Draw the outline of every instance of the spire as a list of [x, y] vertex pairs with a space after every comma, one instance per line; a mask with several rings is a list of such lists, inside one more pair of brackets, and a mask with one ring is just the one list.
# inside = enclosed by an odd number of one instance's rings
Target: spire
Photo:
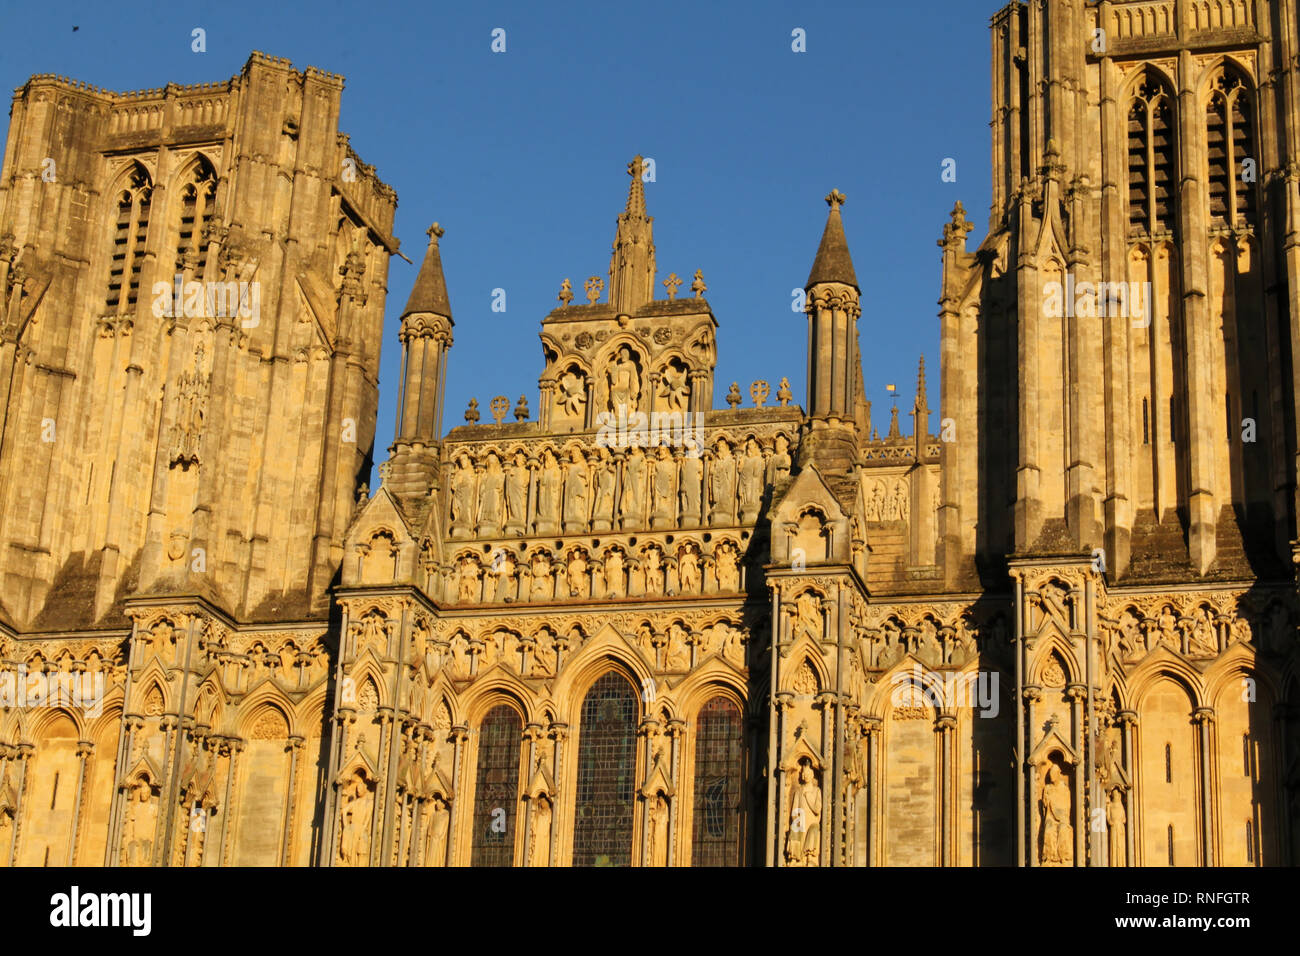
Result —
[[859, 288], [843, 229], [840, 208], [847, 198], [835, 188], [826, 198], [830, 211], [806, 288], [825, 282], [839, 282]]
[[916, 399], [914, 409], [915, 413], [924, 413], [929, 412], [926, 393], [925, 363], [923, 354], [920, 358], [917, 383]]
[[415, 313], [431, 313], [451, 320], [451, 312], [440, 255], [439, 242], [445, 231], [436, 221], [427, 231], [430, 241], [417, 278], [402, 314], [402, 318]]
[[656, 270], [652, 228], [653, 218], [647, 216], [643, 184], [645, 165], [643, 158], [639, 155], [626, 167], [632, 179], [625, 211], [619, 215], [610, 269], [609, 301], [620, 313], [633, 314], [642, 306], [653, 300], [653, 284]]

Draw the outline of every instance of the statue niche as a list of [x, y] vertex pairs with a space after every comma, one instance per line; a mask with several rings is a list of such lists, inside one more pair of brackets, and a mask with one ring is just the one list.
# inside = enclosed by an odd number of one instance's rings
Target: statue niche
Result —
[[1054, 753], [1047, 764], [1039, 802], [1039, 809], [1041, 816], [1040, 841], [1040, 863], [1045, 866], [1068, 866], [1073, 864], [1074, 836], [1072, 821], [1072, 790], [1071, 773], [1059, 753]]
[[801, 757], [796, 768], [789, 771], [790, 782], [788, 804], [790, 808], [784, 852], [785, 865], [793, 867], [817, 866], [819, 862], [821, 832], [822, 792], [817, 772], [808, 757]]
[[607, 408], [616, 418], [620, 416], [629, 416], [638, 411], [641, 395], [641, 367], [639, 357], [625, 345], [619, 347], [613, 359], [607, 366], [606, 373], [608, 392]]

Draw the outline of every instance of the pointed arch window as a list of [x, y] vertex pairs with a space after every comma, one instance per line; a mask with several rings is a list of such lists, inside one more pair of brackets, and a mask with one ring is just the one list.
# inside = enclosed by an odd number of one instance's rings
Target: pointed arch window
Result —
[[630, 866], [632, 861], [634, 797], [635, 793], [637, 695], [629, 681], [619, 673], [611, 671], [599, 678], [585, 696], [582, 706], [578, 757], [573, 854], [573, 866]]
[[1130, 236], [1153, 236], [1172, 232], [1174, 227], [1173, 189], [1175, 170], [1173, 98], [1167, 87], [1149, 73], [1135, 88], [1128, 115], [1128, 211]]
[[1222, 228], [1239, 228], [1255, 225], [1258, 161], [1254, 146], [1254, 117], [1250, 92], [1244, 79], [1234, 72], [1225, 69], [1212, 84], [1207, 104], [1207, 146], [1208, 166], [1207, 177], [1211, 225]]
[[117, 193], [116, 210], [106, 300], [106, 311], [112, 315], [133, 312], [137, 301], [149, 222], [152, 186], [148, 172], [137, 164], [130, 171], [124, 188]]
[[503, 704], [492, 708], [484, 717], [479, 727], [471, 849], [471, 866], [511, 866], [514, 862], [516, 809], [518, 801], [522, 732], [521, 718], [513, 707]]
[[740, 708], [729, 698], [718, 696], [708, 701], [701, 710], [698, 718], [695, 743], [694, 797], [691, 862], [693, 866], [740, 866], [742, 862], [743, 820], [743, 727]]
[[208, 231], [213, 218], [217, 181], [215, 171], [205, 158], [199, 157], [184, 179], [180, 192], [179, 221], [176, 254], [176, 267], [178, 271], [193, 273], [198, 271], [202, 265], [201, 253], [207, 248]]

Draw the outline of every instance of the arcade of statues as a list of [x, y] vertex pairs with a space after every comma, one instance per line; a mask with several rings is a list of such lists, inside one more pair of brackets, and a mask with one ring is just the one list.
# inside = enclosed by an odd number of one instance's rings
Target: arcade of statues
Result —
[[[139, 866], [1281, 866], [1300, 860], [1300, 686], [1296, 579], [1300, 236], [1300, 42], [1296, 0], [1056, 0], [1012, 3], [993, 17], [993, 190], [987, 237], [974, 249], [961, 203], [941, 229], [940, 369], [919, 366], [911, 402], [874, 415], [858, 346], [898, 319], [871, 310], [875, 269], [855, 270], [844, 228], [854, 206], [833, 189], [805, 289], [808, 389], [796, 397], [788, 380], [714, 383], [720, 324], [707, 301], [706, 263], [659, 270], [641, 157], [633, 158], [607, 273], [557, 279], [557, 306], [543, 319], [539, 392], [475, 398], [456, 427], [444, 428], [444, 379], [452, 355], [454, 320], [439, 248], [456, 235], [434, 223], [395, 342], [382, 334], [396, 196], [337, 129], [342, 78], [256, 52], [230, 81], [119, 94], [41, 74], [15, 91], [0, 191], [0, 864]], [[401, 350], [394, 440], [371, 488], [381, 346]], [[256, 287], [258, 316], [248, 316], [241, 290]]]

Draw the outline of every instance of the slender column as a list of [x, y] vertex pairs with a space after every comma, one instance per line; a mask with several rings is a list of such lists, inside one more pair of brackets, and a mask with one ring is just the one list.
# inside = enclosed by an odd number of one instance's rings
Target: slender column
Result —
[[1202, 865], [1209, 867], [1216, 866], [1216, 861], [1213, 818], [1213, 793], [1211, 785], [1211, 767], [1212, 743], [1211, 728], [1216, 716], [1213, 707], [1201, 706], [1193, 712], [1193, 720], [1198, 726], [1198, 733], [1200, 752], [1202, 804]]

